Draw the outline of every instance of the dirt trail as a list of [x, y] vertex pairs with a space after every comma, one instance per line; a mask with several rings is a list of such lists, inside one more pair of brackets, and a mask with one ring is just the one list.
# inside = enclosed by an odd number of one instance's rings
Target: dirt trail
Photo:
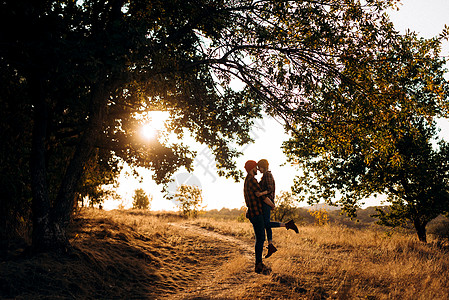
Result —
[[208, 237], [228, 243], [236, 245], [236, 251], [241, 251], [241, 254], [243, 254], [249, 258], [252, 258], [254, 254], [254, 248], [252, 244], [241, 240], [232, 236], [221, 234], [214, 231], [208, 230], [198, 226], [192, 224], [184, 223], [168, 223], [169, 225], [174, 226], [194, 232], [200, 235]]
[[226, 261], [211, 268], [200, 280], [193, 283], [187, 288], [179, 293], [159, 298], [157, 299], [242, 299], [246, 298], [244, 293], [254, 286], [260, 284], [260, 280], [265, 281], [270, 280], [270, 276], [260, 275], [254, 272], [254, 250], [252, 242], [243, 241], [237, 238], [210, 231], [200, 227], [190, 224], [170, 223], [170, 225], [178, 227], [196, 234], [204, 236], [222, 243], [220, 248], [225, 249], [232, 248], [235, 255]]

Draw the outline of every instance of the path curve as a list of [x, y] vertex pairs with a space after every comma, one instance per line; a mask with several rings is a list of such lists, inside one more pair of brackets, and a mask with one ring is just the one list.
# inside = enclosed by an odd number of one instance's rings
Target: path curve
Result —
[[214, 231], [208, 230], [199, 226], [187, 223], [168, 223], [169, 225], [188, 230], [195, 233], [212, 238], [220, 240], [226, 242], [235, 244], [239, 248], [245, 256], [253, 258], [254, 254], [254, 247], [249, 243], [232, 236], [219, 233]]
[[239, 292], [244, 293], [245, 290], [265, 276], [254, 273], [254, 247], [251, 242], [243, 241], [235, 237], [222, 234], [202, 228], [193, 224], [183, 223], [169, 223], [169, 225], [220, 241], [224, 242], [226, 246], [235, 248], [235, 255], [215, 268], [204, 274], [202, 279], [193, 283], [184, 290], [172, 295], [168, 295], [160, 299], [220, 299], [235, 299], [239, 298]]

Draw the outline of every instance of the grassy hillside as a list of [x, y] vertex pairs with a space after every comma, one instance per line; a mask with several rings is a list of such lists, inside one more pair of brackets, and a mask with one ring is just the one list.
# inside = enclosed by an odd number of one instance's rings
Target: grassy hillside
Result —
[[71, 238], [75, 251], [69, 256], [42, 254], [30, 257], [20, 255], [21, 249], [12, 249], [2, 257], [0, 264], [0, 299], [359, 299], [447, 299], [449, 295], [449, 250], [437, 243], [421, 244], [413, 234], [390, 231], [372, 225], [359, 229], [341, 225], [316, 226], [302, 224], [299, 235], [284, 229], [274, 229], [274, 239], [279, 251], [264, 262], [274, 269], [270, 276], [254, 274], [253, 269], [253, 235], [250, 223], [237, 221], [233, 219], [201, 218], [194, 220], [182, 219], [173, 214], [158, 214], [149, 212], [84, 210], [77, 215], [71, 231]]

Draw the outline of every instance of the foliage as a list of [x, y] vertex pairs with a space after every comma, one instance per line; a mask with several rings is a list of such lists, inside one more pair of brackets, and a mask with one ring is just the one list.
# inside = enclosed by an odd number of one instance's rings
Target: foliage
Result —
[[[431, 140], [437, 136], [433, 117], [447, 114], [449, 85], [443, 76], [444, 72], [443, 68], [444, 60], [439, 58], [439, 41], [418, 39], [413, 33], [399, 39], [388, 52], [380, 55], [383, 59], [366, 69], [349, 65], [347, 72], [356, 72], [361, 76], [368, 76], [374, 79], [371, 93], [358, 95], [350, 103], [336, 102], [340, 96], [350, 89], [344, 85], [337, 86], [334, 90], [325, 91], [313, 102], [314, 111], [325, 112], [315, 114], [313, 123], [308, 126], [297, 126], [294, 130], [293, 138], [283, 145], [291, 160], [296, 162], [305, 171], [295, 181], [295, 190], [303, 199], [307, 197], [310, 203], [316, 203], [323, 200], [340, 204], [346, 212], [353, 216], [362, 199], [371, 195], [384, 193], [389, 195], [388, 202], [393, 203], [388, 214], [380, 212], [379, 217], [384, 224], [396, 225], [409, 219], [414, 225], [420, 240], [425, 241], [425, 225], [440, 213], [447, 211], [448, 203], [447, 191], [448, 187], [447, 144], [442, 142], [434, 149]], [[339, 114], [327, 114], [329, 105], [339, 110]]]
[[240, 209], [235, 208], [231, 209], [223, 207], [222, 209], [218, 210], [217, 209], [207, 210], [201, 215], [206, 218], [210, 218], [220, 220], [233, 220], [237, 219], [243, 214], [244, 217], [244, 214], [246, 206], [245, 207], [241, 207]]
[[310, 215], [313, 216], [315, 220], [315, 224], [319, 226], [327, 225], [329, 222], [329, 213], [324, 209], [314, 210], [310, 209], [312, 210], [309, 210]]
[[[316, 112], [324, 112], [328, 118], [363, 93], [369, 92], [373, 82], [370, 78], [371, 66], [377, 64], [378, 53], [392, 44], [397, 35], [382, 10], [395, 4], [394, 0], [367, 1], [363, 5], [356, 1], [338, 0], [334, 1], [222, 0], [165, 0], [145, 1], [141, 0], [85, 1], [52, 0], [36, 1], [19, 0], [0, 2], [0, 73], [8, 74], [5, 83], [8, 93], [0, 98], [2, 106], [15, 101], [14, 89], [24, 96], [20, 98], [20, 120], [30, 121], [24, 139], [18, 146], [29, 167], [15, 175], [26, 177], [24, 193], [31, 190], [33, 213], [33, 244], [36, 249], [58, 249], [67, 250], [69, 246], [65, 231], [69, 223], [76, 196], [88, 178], [85, 173], [93, 156], [98, 155], [97, 163], [113, 174], [120, 158], [133, 167], [140, 166], [153, 170], [157, 183], [166, 183], [181, 166], [191, 171], [194, 154], [183, 142], [174, 142], [168, 135], [147, 143], [140, 139], [137, 132], [147, 113], [156, 110], [168, 111], [171, 115], [166, 129], [181, 138], [189, 131], [197, 141], [208, 145], [215, 157], [219, 174], [236, 179], [243, 175], [234, 162], [241, 146], [252, 141], [249, 133], [254, 119], [260, 117], [262, 110], [287, 122], [289, 130], [315, 119]], [[327, 107], [320, 101], [312, 106], [320, 94], [327, 94], [326, 100], [336, 100]], [[243, 82], [243, 88], [237, 92], [230, 85], [236, 80]], [[343, 85], [344, 91], [332, 93], [337, 85]], [[8, 135], [8, 144], [12, 145], [16, 136]], [[358, 101], [362, 111], [368, 106]], [[21, 205], [30, 198], [20, 197]], [[388, 76], [379, 70], [378, 78]], [[14, 186], [21, 185], [18, 178]]]
[[97, 150], [95, 156], [94, 154], [85, 166], [85, 169], [79, 190], [79, 199], [89, 198], [90, 205], [99, 204], [103, 203], [106, 197], [117, 197], [115, 191], [105, 189], [104, 185], [110, 185], [114, 186], [118, 183], [116, 181], [122, 168], [116, 161], [117, 157], [111, 160], [104, 160], [100, 150]]
[[151, 195], [147, 195], [144, 190], [140, 188], [135, 190], [135, 193], [133, 197], [133, 208], [136, 209], [150, 209], [150, 203], [152, 199], [152, 197]]
[[284, 222], [295, 218], [296, 214], [295, 199], [290, 192], [281, 191], [277, 196], [275, 202], [276, 207], [272, 212], [272, 218], [277, 221]]
[[176, 204], [180, 211], [183, 216], [196, 218], [200, 212], [204, 209], [203, 204], [202, 190], [199, 187], [188, 185], [183, 184], [178, 187], [178, 190], [174, 197]]
[[429, 224], [429, 228], [428, 232], [434, 236], [438, 239], [442, 241], [449, 242], [449, 220], [448, 218], [443, 216], [439, 216]]
[[[35, 126], [32, 133], [25, 130], [23, 145], [29, 149], [19, 154], [31, 165], [23, 170], [31, 170], [26, 188], [33, 190], [35, 247], [40, 249], [67, 247], [64, 229], [70, 221], [71, 210], [76, 194], [96, 193], [95, 185], [103, 182], [97, 166], [86, 168], [95, 154], [100, 154], [96, 163], [115, 173], [119, 157], [133, 166], [142, 166], [154, 170], [156, 182], [167, 182], [171, 174], [183, 165], [190, 169], [193, 155], [184, 145], [158, 141], [147, 143], [138, 138], [137, 129], [143, 120], [136, 117], [151, 110], [168, 110], [172, 116], [172, 130], [181, 135], [184, 127], [189, 128], [200, 142], [207, 143], [213, 149], [221, 170], [230, 170], [229, 176], [239, 177], [232, 159], [238, 152], [228, 147], [228, 139], [240, 145], [249, 141], [250, 119], [259, 116], [260, 107], [251, 102], [248, 92], [234, 92], [225, 87], [219, 92], [215, 89], [212, 75], [200, 61], [204, 61], [203, 55], [198, 51], [200, 44], [198, 32], [204, 31], [213, 34], [222, 26], [214, 3], [156, 2], [126, 1], [47, 1], [36, 3], [25, 1], [9, 1], [1, 3], [1, 73], [8, 75], [5, 97], [1, 97], [2, 104], [13, 103], [15, 95], [25, 94], [20, 100], [24, 109], [17, 111], [22, 119], [34, 121], [23, 123]], [[12, 145], [14, 134], [6, 137]], [[21, 206], [29, 199], [21, 197]], [[90, 169], [98, 174], [85, 174]], [[90, 176], [96, 177], [90, 186]], [[210, 22], [210, 17], [216, 18], [216, 22]], [[17, 93], [12, 90], [17, 87], [21, 90]], [[84, 192], [78, 188], [83, 185]]]
[[392, 203], [388, 211], [382, 210], [378, 210], [376, 217], [380, 218], [380, 223], [389, 226], [396, 226], [401, 225], [405, 222], [411, 222], [415, 228], [420, 240], [426, 242], [426, 225], [441, 214], [449, 210], [449, 194], [448, 190], [449, 174], [449, 144], [445, 142], [440, 142], [438, 149], [433, 148], [427, 137], [423, 136], [419, 137], [415, 137], [405, 136], [398, 146], [403, 159], [402, 164], [398, 167], [389, 168], [388, 172], [387, 181], [394, 184], [388, 189], [389, 197], [388, 201]]
[[242, 206], [240, 210], [242, 212], [238, 215], [237, 220], [239, 222], [247, 222], [248, 220], [247, 216], [246, 218], [247, 210], [248, 208], [246, 206]]
[[7, 65], [4, 61], [0, 59], [0, 103], [2, 108], [0, 112], [0, 207], [0, 240], [5, 241], [18, 235], [24, 235], [23, 227], [29, 227], [29, 222], [24, 222], [30, 218], [31, 203], [30, 176], [29, 171], [30, 169], [28, 157], [31, 150], [31, 144], [30, 137], [32, 129], [32, 125], [31, 118], [26, 112], [30, 110], [29, 103], [23, 100], [29, 96], [24, 88], [25, 84], [11, 67]]

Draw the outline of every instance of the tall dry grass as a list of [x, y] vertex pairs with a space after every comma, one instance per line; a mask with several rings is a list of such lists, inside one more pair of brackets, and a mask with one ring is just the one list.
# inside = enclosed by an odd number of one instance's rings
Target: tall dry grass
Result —
[[358, 229], [334, 224], [322, 226], [301, 225], [299, 234], [281, 228], [273, 229], [274, 241], [278, 251], [264, 262], [272, 268], [272, 274], [267, 276], [254, 273], [254, 236], [250, 222], [243, 222], [205, 218], [186, 220], [172, 213], [156, 213], [145, 211], [114, 211], [84, 210], [75, 218], [71, 232], [71, 242], [77, 250], [71, 257], [61, 257], [44, 254], [29, 258], [3, 261], [0, 268], [0, 298], [34, 299], [45, 296], [49, 298], [110, 299], [128, 299], [132, 294], [135, 299], [424, 299], [449, 299], [449, 251], [435, 243], [424, 244], [416, 240], [415, 235], [397, 231], [389, 231], [375, 226]]
[[[265, 259], [265, 263], [271, 266], [273, 270], [271, 277], [261, 281], [255, 281], [253, 287], [248, 290], [256, 296], [258, 291], [272, 292], [276, 290], [276, 283], [292, 290], [290, 297], [309, 299], [449, 299], [449, 252], [433, 243], [424, 244], [418, 241], [415, 236], [401, 232], [392, 232], [376, 226], [365, 229], [356, 229], [338, 225], [329, 225], [323, 226], [305, 225], [300, 227], [300, 233], [296, 234], [283, 228], [273, 229], [274, 239], [278, 251], [271, 258]], [[211, 219], [196, 221], [202, 227], [226, 234], [245, 237], [252, 236], [251, 224], [232, 221], [215, 221]], [[235, 291], [234, 299], [241, 296], [241, 291]]]

